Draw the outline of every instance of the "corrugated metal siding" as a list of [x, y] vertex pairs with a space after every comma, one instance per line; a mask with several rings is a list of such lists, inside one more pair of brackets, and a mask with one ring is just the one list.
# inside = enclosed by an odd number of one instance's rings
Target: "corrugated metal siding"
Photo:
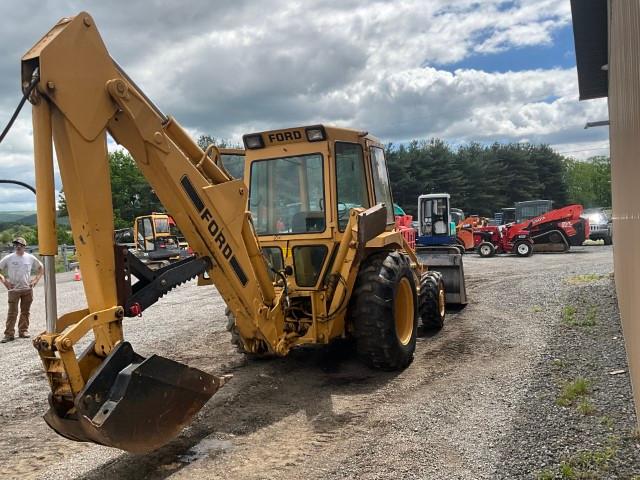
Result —
[[609, 57], [609, 102], [613, 208], [615, 244], [614, 249], [615, 279], [635, 397], [636, 411], [640, 413], [640, 200], [639, 190], [640, 174], [640, 0], [610, 0]]

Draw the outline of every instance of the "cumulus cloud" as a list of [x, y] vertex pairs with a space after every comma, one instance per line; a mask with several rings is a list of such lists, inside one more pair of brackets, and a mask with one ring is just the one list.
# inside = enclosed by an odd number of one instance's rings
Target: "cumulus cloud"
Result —
[[[607, 118], [606, 101], [577, 103], [577, 77], [574, 69], [530, 70], [500, 73], [446, 67], [476, 55], [489, 55], [517, 48], [552, 44], [554, 32], [570, 24], [569, 2], [550, 0], [463, 0], [451, 1], [391, 0], [329, 0], [311, 3], [280, 0], [216, 2], [202, 0], [187, 3], [156, 1], [142, 2], [50, 2], [45, 10], [34, 0], [14, 0], [0, 3], [0, 16], [3, 20], [2, 41], [6, 54], [0, 55], [0, 124], [7, 119], [19, 98], [19, 57], [61, 17], [85, 9], [91, 10], [111, 53], [155, 103], [191, 131], [238, 141], [243, 133], [300, 124], [328, 123], [368, 130], [385, 141], [401, 142], [418, 137], [440, 137], [453, 143], [472, 141], [530, 141], [561, 145], [600, 144], [607, 138], [605, 129], [582, 130], [585, 121]], [[0, 174], [23, 180], [32, 180], [30, 118], [25, 111], [4, 144], [0, 145]], [[10, 198], [4, 193], [0, 201], [21, 200], [15, 190]]]

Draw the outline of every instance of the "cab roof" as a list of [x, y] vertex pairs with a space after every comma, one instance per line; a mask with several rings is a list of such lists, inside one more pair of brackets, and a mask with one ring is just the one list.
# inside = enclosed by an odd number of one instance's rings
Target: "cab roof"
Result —
[[247, 134], [243, 136], [243, 142], [246, 149], [250, 150], [254, 150], [271, 146], [295, 143], [343, 140], [356, 143], [365, 138], [371, 143], [381, 145], [380, 140], [371, 135], [366, 131], [318, 124], [265, 131]]

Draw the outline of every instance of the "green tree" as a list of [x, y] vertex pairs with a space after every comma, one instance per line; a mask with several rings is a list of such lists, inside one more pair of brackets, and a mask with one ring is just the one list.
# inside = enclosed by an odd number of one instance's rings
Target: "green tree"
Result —
[[541, 198], [553, 200], [559, 206], [567, 203], [567, 189], [564, 159], [545, 145], [517, 144], [518, 143], [485, 145], [474, 143], [463, 145], [454, 150], [446, 143], [439, 139], [415, 140], [403, 145], [388, 144], [386, 148], [388, 167], [395, 201], [409, 213], [415, 215], [417, 207], [417, 199], [420, 194], [433, 193], [450, 193], [452, 206], [461, 208], [468, 214], [491, 216], [501, 208], [512, 206], [514, 202]]
[[611, 166], [609, 157], [598, 156], [582, 161], [571, 159], [566, 159], [564, 164], [566, 172], [566, 177], [568, 188], [568, 202], [581, 204], [586, 207], [607, 207], [611, 205]]
[[220, 148], [242, 148], [240, 145], [233, 143], [226, 139], [217, 139], [216, 137], [209, 135], [200, 135], [197, 140], [197, 144], [202, 150], [206, 149], [208, 145], [213, 144]]
[[154, 211], [163, 211], [163, 207], [155, 193], [141, 173], [132, 157], [126, 151], [119, 150], [109, 153], [109, 158], [115, 228], [124, 228], [132, 226], [135, 217], [148, 214]]
[[68, 217], [68, 212], [66, 200], [64, 194], [65, 193], [61, 190], [58, 196], [57, 209], [57, 216], [60, 217]]

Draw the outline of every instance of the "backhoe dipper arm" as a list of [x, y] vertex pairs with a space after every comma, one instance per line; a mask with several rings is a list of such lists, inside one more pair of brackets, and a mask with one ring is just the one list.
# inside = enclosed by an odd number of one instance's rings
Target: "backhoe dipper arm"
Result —
[[[51, 409], [44, 419], [60, 434], [78, 440], [92, 441], [133, 451], [147, 451], [160, 445], [176, 434], [221, 385], [220, 379], [203, 377], [206, 373], [154, 356], [146, 360], [134, 353], [129, 344], [123, 341], [122, 319], [139, 313], [140, 306], [127, 305], [116, 281], [122, 274], [114, 247], [111, 191], [107, 150], [107, 132], [130, 152], [161, 201], [176, 222], [202, 264], [189, 270], [188, 278], [205, 269], [236, 317], [237, 325], [244, 338], [259, 338], [272, 349], [283, 335], [281, 318], [280, 295], [276, 294], [246, 208], [248, 191], [241, 180], [231, 180], [173, 119], [165, 117], [111, 59], [91, 17], [85, 13], [63, 19], [22, 58], [23, 85], [39, 74], [39, 84], [29, 97], [33, 107], [35, 155], [38, 196], [39, 234], [45, 255], [55, 255], [55, 216], [51, 214], [52, 180], [51, 138], [53, 138], [89, 308], [55, 318], [55, 289], [49, 290], [47, 330], [33, 341], [43, 361], [52, 390]], [[92, 329], [96, 341], [78, 357], [73, 346]], [[165, 401], [145, 403], [133, 396], [157, 394]], [[141, 417], [136, 425], [133, 416]], [[160, 427], [157, 418], [165, 419]]]

